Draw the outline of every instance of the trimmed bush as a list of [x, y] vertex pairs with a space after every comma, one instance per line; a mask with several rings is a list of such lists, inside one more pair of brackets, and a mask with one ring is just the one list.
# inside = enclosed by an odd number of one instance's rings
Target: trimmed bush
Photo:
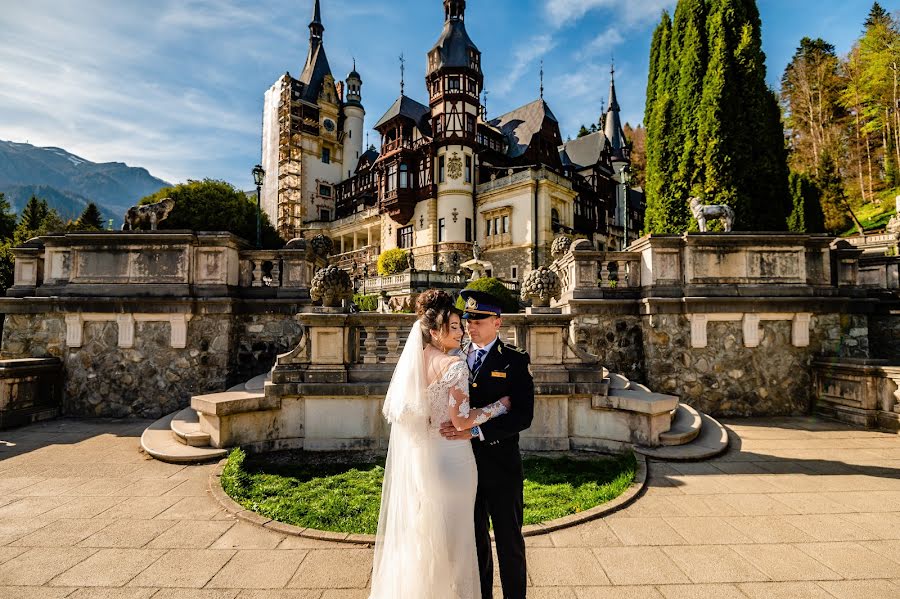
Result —
[[362, 312], [373, 312], [377, 310], [378, 304], [378, 295], [370, 294], [371, 295], [355, 294], [352, 301]]
[[[500, 307], [504, 313], [517, 313], [519, 310], [519, 304], [512, 294], [498, 279], [491, 277], [483, 277], [467, 284], [466, 289], [470, 289], [489, 293], [500, 301]], [[457, 298], [456, 307], [463, 311], [465, 303], [462, 297]]]
[[404, 271], [408, 268], [408, 251], [398, 248], [394, 248], [381, 253], [377, 262], [377, 271], [380, 276], [387, 276], [400, 273]]

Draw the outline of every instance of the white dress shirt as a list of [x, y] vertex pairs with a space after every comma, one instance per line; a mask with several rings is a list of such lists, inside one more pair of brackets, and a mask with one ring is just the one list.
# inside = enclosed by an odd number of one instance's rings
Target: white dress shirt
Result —
[[482, 365], [484, 359], [485, 359], [495, 343], [496, 343], [499, 337], [496, 337], [484, 347], [480, 347], [473, 341], [470, 345], [467, 357], [467, 361], [470, 371], [473, 367], [477, 354], [477, 350], [482, 349], [486, 351], [482, 360]]

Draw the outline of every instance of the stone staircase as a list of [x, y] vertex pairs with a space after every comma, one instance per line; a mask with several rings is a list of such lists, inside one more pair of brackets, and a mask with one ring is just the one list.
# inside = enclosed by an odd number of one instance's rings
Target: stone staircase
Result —
[[[184, 464], [219, 460], [227, 455], [228, 450], [224, 448], [215, 448], [210, 446], [211, 439], [209, 434], [202, 431], [198, 413], [191, 406], [158, 420], [145, 430], [141, 438], [142, 449], [149, 455], [164, 462]], [[264, 396], [264, 386], [270, 375], [263, 374], [221, 393], [195, 397], [192, 401], [222, 402], [234, 405], [242, 400], [261, 400]]]
[[[210, 434], [201, 430], [200, 418], [196, 408], [205, 414], [213, 414], [219, 417], [278, 409], [264, 394], [265, 384], [271, 380], [271, 374], [263, 374], [221, 393], [192, 397], [192, 406], [162, 418], [146, 429], [141, 440], [143, 450], [154, 458], [171, 463], [196, 463], [221, 459], [227, 455], [229, 449], [212, 447]], [[659, 434], [660, 447], [633, 446], [636, 452], [656, 460], [675, 461], [692, 461], [708, 459], [723, 453], [728, 447], [728, 432], [717, 421], [687, 405], [679, 403], [671, 412], [671, 425], [667, 431]], [[671, 396], [658, 395], [644, 385], [631, 381], [625, 377], [602, 369], [606, 390], [598, 409], [610, 409], [646, 411], [653, 402], [672, 400]]]

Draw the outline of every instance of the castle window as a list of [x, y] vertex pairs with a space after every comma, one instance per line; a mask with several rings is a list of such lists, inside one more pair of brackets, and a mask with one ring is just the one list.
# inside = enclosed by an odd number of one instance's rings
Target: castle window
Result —
[[322, 184], [319, 191], [320, 195], [324, 197], [331, 197], [332, 193], [332, 187], [329, 185]]
[[330, 152], [330, 148], [323, 148], [321, 157], [322, 163], [327, 164], [329, 164], [331, 160]]
[[406, 189], [410, 187], [409, 168], [408, 164], [401, 162], [399, 172], [399, 189]]
[[445, 156], [439, 157], [438, 175], [438, 179], [439, 183], [445, 182]]
[[399, 229], [397, 231], [397, 247], [403, 249], [411, 248], [413, 245], [413, 224]]
[[330, 210], [326, 209], [320, 209], [320, 216], [319, 220], [324, 221], [330, 221], [331, 219], [331, 215]]
[[465, 218], [465, 242], [472, 242], [473, 238], [473, 220], [469, 218]]
[[511, 278], [514, 280], [518, 280], [518, 267], [516, 266], [511, 266]]
[[387, 174], [386, 189], [387, 192], [391, 192], [395, 190], [397, 186], [397, 167], [396, 163], [389, 165]]
[[446, 233], [445, 218], [440, 218], [438, 222], [438, 242], [442, 242], [446, 241]]
[[510, 229], [511, 213], [511, 208], [507, 206], [488, 211], [484, 213], [485, 221], [485, 247], [494, 247], [498, 246], [509, 245], [512, 241]]
[[488, 237], [492, 236], [493, 232], [492, 227], [492, 221], [489, 217], [485, 222], [485, 236]]
[[466, 155], [465, 162], [465, 182], [469, 184], [472, 180], [472, 158]]
[[509, 233], [509, 215], [503, 215], [502, 218], [502, 233], [504, 234]]
[[472, 114], [466, 114], [466, 132], [472, 133], [475, 129], [475, 116]]
[[460, 78], [457, 76], [453, 76], [448, 79], [448, 91], [460, 91]]

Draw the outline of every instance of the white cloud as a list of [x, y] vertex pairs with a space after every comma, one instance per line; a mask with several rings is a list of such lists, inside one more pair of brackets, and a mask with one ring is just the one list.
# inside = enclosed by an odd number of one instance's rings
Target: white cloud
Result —
[[557, 45], [551, 34], [541, 34], [529, 39], [515, 51], [513, 66], [502, 80], [494, 86], [493, 92], [503, 95], [508, 94], [516, 85], [528, 69], [548, 53]]
[[630, 26], [657, 19], [663, 9], [672, 8], [677, 0], [545, 0], [544, 10], [553, 25], [560, 28], [579, 20], [589, 12], [599, 9], [605, 9], [610, 11], [610, 18], [607, 22], [613, 27]]
[[596, 36], [578, 55], [579, 59], [584, 59], [593, 56], [609, 57], [614, 52], [612, 51], [626, 40], [618, 29], [607, 29]]

